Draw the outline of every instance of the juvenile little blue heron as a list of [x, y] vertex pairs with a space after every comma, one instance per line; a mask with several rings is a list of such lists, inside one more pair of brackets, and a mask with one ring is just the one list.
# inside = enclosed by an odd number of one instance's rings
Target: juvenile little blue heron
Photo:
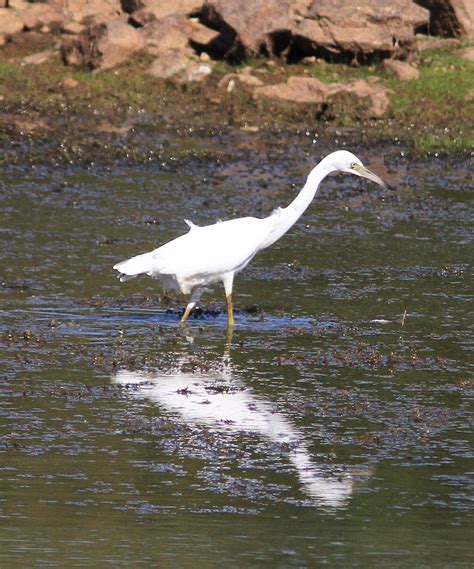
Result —
[[265, 218], [246, 217], [225, 221], [200, 227], [185, 219], [189, 228], [189, 232], [148, 253], [141, 254], [119, 263], [112, 267], [120, 273], [119, 277], [121, 282], [143, 274], [159, 279], [165, 289], [173, 289], [192, 296], [180, 321], [185, 322], [207, 286], [220, 281], [224, 286], [227, 302], [228, 326], [234, 326], [232, 296], [234, 275], [245, 268], [257, 253], [273, 244], [291, 228], [307, 208], [314, 197], [322, 180], [329, 174], [336, 171], [345, 172], [366, 178], [386, 188], [385, 183], [375, 174], [366, 168], [356, 156], [348, 151], [343, 150], [331, 153], [318, 163], [310, 173], [304, 186], [294, 200], [286, 208], [278, 208]]

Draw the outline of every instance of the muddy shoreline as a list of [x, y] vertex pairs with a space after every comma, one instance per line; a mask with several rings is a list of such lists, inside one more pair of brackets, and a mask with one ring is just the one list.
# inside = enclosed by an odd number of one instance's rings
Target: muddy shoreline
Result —
[[[74, 71], [60, 61], [59, 53], [44, 64], [26, 66], [21, 63], [26, 55], [51, 47], [50, 39], [30, 33], [27, 41], [9, 44], [3, 48], [0, 57], [0, 162], [3, 166], [45, 163], [69, 165], [103, 163], [143, 164], [152, 162], [177, 163], [190, 155], [207, 159], [214, 153], [217, 160], [226, 156], [213, 141], [240, 133], [249, 137], [254, 133], [263, 133], [267, 136], [301, 133], [329, 150], [344, 146], [357, 150], [388, 145], [399, 146], [419, 157], [444, 155], [471, 156], [473, 148], [468, 126], [470, 103], [446, 107], [450, 98], [435, 103], [427, 97], [409, 105], [400, 82], [397, 87], [394, 78], [383, 79], [393, 88], [392, 108], [383, 118], [372, 119], [362, 103], [356, 104], [353, 99], [341, 96], [329, 106], [258, 100], [243, 85], [229, 93], [219, 85], [220, 79], [234, 68], [224, 63], [205, 83], [178, 84], [150, 77], [144, 72], [149, 62], [148, 55], [136, 56], [132, 62], [114, 70], [97, 73]], [[294, 75], [312, 75], [314, 67], [306, 65], [270, 65], [263, 60], [251, 63], [254, 74], [264, 74], [266, 81], [277, 82]], [[379, 74], [377, 67], [355, 70], [348, 66], [320, 64], [315, 68], [318, 72], [348, 80], [367, 74]], [[425, 60], [436, 70], [445, 61], [427, 53]], [[466, 70], [461, 67], [451, 72], [462, 74]], [[200, 139], [211, 143], [202, 145]], [[403, 100], [404, 109], [398, 108]]]

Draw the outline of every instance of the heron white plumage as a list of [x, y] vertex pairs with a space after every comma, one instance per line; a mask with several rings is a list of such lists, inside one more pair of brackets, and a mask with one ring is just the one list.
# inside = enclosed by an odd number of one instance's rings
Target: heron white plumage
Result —
[[291, 228], [307, 208], [314, 197], [322, 180], [330, 173], [338, 171], [349, 173], [369, 179], [380, 185], [387, 187], [378, 176], [366, 168], [356, 156], [348, 151], [343, 150], [331, 153], [318, 163], [310, 173], [304, 186], [294, 200], [285, 208], [278, 208], [265, 218], [246, 217], [225, 221], [202, 227], [185, 220], [189, 227], [189, 232], [173, 240], [150, 252], [136, 256], [115, 265], [121, 281], [143, 274], [159, 279], [165, 289], [172, 289], [192, 295], [181, 320], [185, 322], [207, 286], [219, 281], [223, 283], [227, 300], [228, 326], [234, 326], [232, 299], [233, 282], [235, 274], [247, 266], [257, 252], [273, 244]]

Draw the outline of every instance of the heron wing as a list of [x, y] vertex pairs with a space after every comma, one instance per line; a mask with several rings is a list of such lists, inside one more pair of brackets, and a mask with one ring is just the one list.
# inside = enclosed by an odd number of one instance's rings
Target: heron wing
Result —
[[174, 282], [183, 293], [188, 293], [195, 287], [202, 287], [222, 279], [228, 273], [237, 272], [247, 265], [271, 233], [274, 223], [272, 216], [262, 219], [249, 217], [226, 221], [203, 227], [193, 225], [187, 233], [150, 252], [139, 255], [115, 265], [114, 268], [120, 272], [121, 280], [142, 274], [162, 279], [166, 277], [169, 282]]
[[221, 222], [203, 227], [194, 226], [188, 233], [166, 244], [152, 252], [153, 259], [157, 272], [164, 274], [174, 274], [186, 278], [210, 275], [218, 275], [242, 269], [258, 251], [259, 245], [268, 233], [268, 224], [265, 219], [247, 217]]

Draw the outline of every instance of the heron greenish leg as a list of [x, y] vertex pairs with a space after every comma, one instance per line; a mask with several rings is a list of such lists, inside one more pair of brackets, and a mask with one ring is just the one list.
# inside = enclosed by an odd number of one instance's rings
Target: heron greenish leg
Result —
[[235, 323], [233, 313], [233, 309], [232, 294], [231, 294], [226, 297], [227, 303], [228, 327], [232, 327]]
[[188, 318], [192, 310], [196, 304], [196, 302], [191, 301], [187, 306], [183, 315], [181, 319], [181, 323], [185, 323]]
[[225, 291], [227, 303], [227, 311], [228, 319], [227, 323], [228, 327], [233, 327], [235, 323], [233, 313], [232, 293], [233, 285], [234, 272], [229, 272], [224, 275], [222, 279]]
[[230, 359], [233, 335], [234, 330], [234, 326], [230, 325], [228, 325], [226, 329], [226, 339], [224, 348], [223, 361], [227, 363]]

